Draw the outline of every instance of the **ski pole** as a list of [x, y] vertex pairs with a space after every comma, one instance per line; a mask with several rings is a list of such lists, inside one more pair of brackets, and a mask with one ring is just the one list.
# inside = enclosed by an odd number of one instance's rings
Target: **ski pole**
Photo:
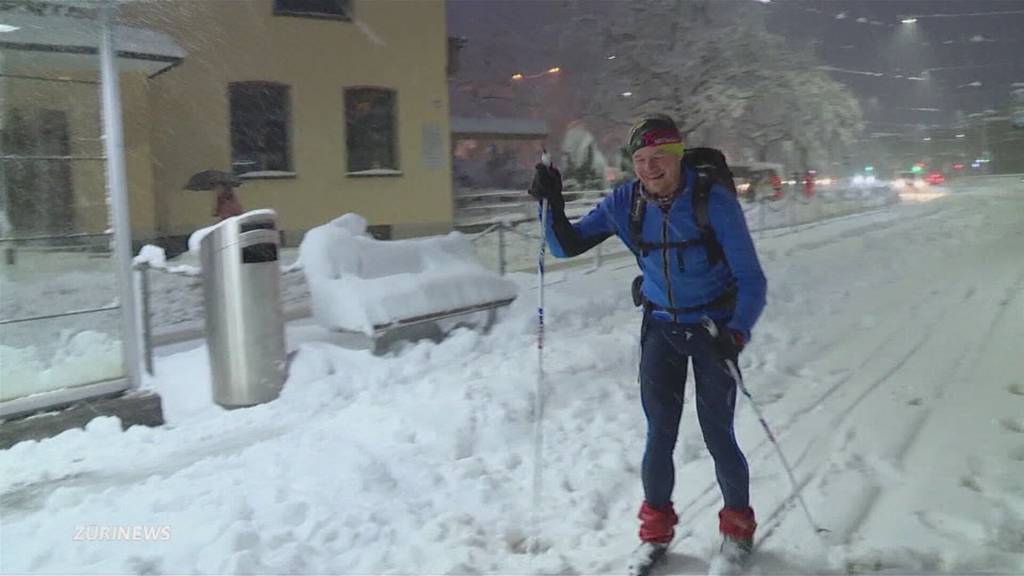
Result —
[[[816, 534], [830, 532], [816, 523], [810, 513], [795, 477], [793, 470], [780, 445], [764, 417], [762, 412], [745, 385], [741, 375], [734, 361], [729, 358], [725, 358], [725, 364], [731, 376], [743, 394], [748, 400], [767, 436], [774, 447], [791, 484], [792, 495], [800, 504], [806, 518]], [[705, 316], [700, 321], [713, 339], [718, 339], [719, 331], [714, 321]]]
[[[544, 288], [547, 214], [548, 210], [548, 200], [544, 199], [541, 204], [540, 223], [540, 240], [538, 254], [538, 265], [537, 352], [537, 376], [534, 397], [534, 425], [533, 436], [534, 464], [532, 490], [532, 530], [534, 541], [531, 551], [535, 554], [539, 551], [539, 523], [537, 514], [541, 504], [542, 480], [543, 429], [542, 424], [544, 405], [544, 375], [543, 358], [544, 336]], [[544, 149], [541, 159], [542, 163], [550, 168], [552, 159]]]

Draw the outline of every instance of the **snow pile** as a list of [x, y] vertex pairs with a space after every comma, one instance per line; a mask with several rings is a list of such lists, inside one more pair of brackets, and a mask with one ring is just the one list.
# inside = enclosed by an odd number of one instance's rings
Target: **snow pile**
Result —
[[366, 235], [366, 221], [358, 215], [347, 214], [325, 225], [312, 229], [306, 234], [300, 247], [300, 258], [310, 290], [313, 314], [321, 325], [333, 329], [373, 334], [375, 327], [410, 318], [513, 298], [518, 294], [514, 283], [484, 268], [477, 260], [471, 242], [458, 231], [442, 236], [404, 240], [380, 241]]
[[162, 268], [166, 266], [166, 255], [163, 248], [156, 246], [147, 244], [142, 247], [137, 255], [133, 258], [132, 263], [137, 266], [145, 263], [150, 266], [157, 268]]
[[186, 276], [199, 276], [202, 270], [198, 267], [186, 264], [180, 264], [172, 266], [168, 266], [165, 252], [163, 248], [153, 245], [147, 245], [142, 246], [139, 252], [132, 260], [133, 266], [147, 265], [152, 268], [173, 274], [178, 274]]

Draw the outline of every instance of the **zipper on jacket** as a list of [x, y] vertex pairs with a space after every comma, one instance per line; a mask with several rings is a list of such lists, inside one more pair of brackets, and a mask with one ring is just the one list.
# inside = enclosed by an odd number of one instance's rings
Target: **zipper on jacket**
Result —
[[[662, 209], [662, 239], [663, 273], [665, 280], [668, 303], [669, 308], [676, 308], [673, 299], [670, 275], [669, 253], [670, 249], [668, 246], [668, 211]], [[672, 316], [673, 321], [676, 321], [675, 313], [673, 311]]]

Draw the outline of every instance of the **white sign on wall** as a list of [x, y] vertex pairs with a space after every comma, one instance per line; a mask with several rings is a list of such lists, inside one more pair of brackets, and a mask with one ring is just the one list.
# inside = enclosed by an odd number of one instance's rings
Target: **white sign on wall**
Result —
[[441, 169], [444, 165], [444, 159], [443, 136], [441, 127], [436, 124], [424, 124], [422, 128], [422, 162], [424, 167], [430, 169]]

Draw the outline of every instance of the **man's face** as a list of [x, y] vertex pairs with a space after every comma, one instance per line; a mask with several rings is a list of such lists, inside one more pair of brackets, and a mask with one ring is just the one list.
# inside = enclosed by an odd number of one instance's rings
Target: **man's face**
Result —
[[680, 186], [680, 156], [671, 152], [649, 145], [634, 152], [633, 157], [634, 170], [648, 193], [660, 197], [672, 196]]

